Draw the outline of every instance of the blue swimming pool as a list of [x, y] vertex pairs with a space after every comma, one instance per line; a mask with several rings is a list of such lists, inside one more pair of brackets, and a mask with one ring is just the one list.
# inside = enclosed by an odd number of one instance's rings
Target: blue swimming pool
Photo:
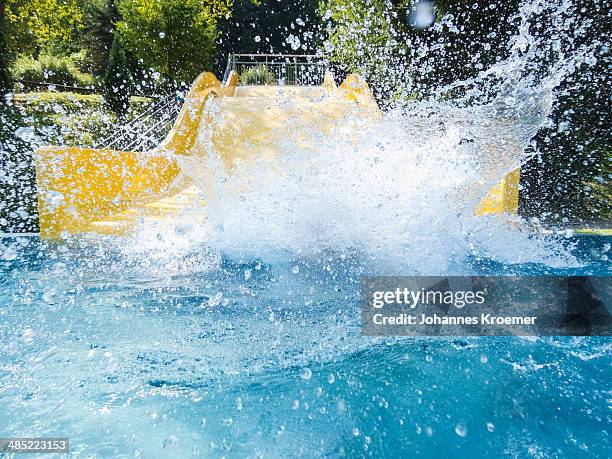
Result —
[[[163, 257], [154, 251], [127, 256], [109, 242], [45, 244], [34, 238], [2, 238], [0, 286], [0, 437], [70, 437], [72, 456], [97, 457], [424, 457], [611, 457], [610, 432], [611, 341], [607, 338], [367, 338], [360, 335], [359, 308], [359, 277], [370, 269], [358, 254], [325, 252], [305, 258], [280, 258], [274, 261], [228, 255], [200, 244], [178, 257]], [[454, 271], [470, 274], [584, 274], [609, 275], [612, 237], [574, 236], [556, 242], [575, 258], [571, 266], [557, 267], [535, 263], [510, 264], [472, 254], [458, 260]]]

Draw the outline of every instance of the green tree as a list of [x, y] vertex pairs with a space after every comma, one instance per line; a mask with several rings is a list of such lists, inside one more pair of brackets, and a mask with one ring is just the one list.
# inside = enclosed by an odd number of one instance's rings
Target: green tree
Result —
[[6, 12], [9, 25], [9, 51], [14, 55], [22, 52], [31, 53], [36, 57], [42, 49], [51, 49], [63, 51], [70, 50], [74, 43], [75, 35], [82, 24], [83, 14], [77, 0], [7, 0]]
[[7, 92], [10, 87], [9, 62], [8, 57], [7, 34], [8, 32], [6, 20], [6, 12], [7, 0], [0, 0], [0, 100], [0, 109], [4, 101], [3, 95]]
[[[412, 26], [408, 17], [415, 6], [422, 3], [415, 0], [365, 0], [358, 2], [347, 0], [322, 0], [319, 12], [323, 20], [326, 34], [325, 49], [331, 60], [340, 70], [361, 73], [371, 85], [376, 95], [383, 104], [397, 96], [412, 96], [428, 94], [435, 88], [448, 83], [473, 76], [478, 72], [474, 56], [478, 56], [478, 63], [484, 66], [492, 64], [504, 51], [499, 48], [506, 44], [503, 39], [512, 28], [511, 21], [494, 21], [489, 4], [495, 3], [495, 14], [504, 17], [516, 9], [517, 0], [477, 0], [481, 5], [477, 7], [471, 2], [460, 0], [441, 0], [429, 3], [432, 7], [432, 17], [438, 19], [438, 26], [418, 30]], [[439, 20], [447, 13], [469, 33], [449, 34], [447, 26], [441, 24]]]
[[112, 44], [108, 61], [108, 65], [104, 81], [105, 91], [104, 96], [106, 103], [113, 112], [120, 116], [124, 116], [129, 108], [129, 101], [132, 78], [126, 63], [125, 55], [121, 47], [119, 38], [116, 35]]
[[202, 71], [210, 68], [215, 53], [215, 42], [218, 36], [216, 26], [219, 19], [230, 14], [231, 0], [117, 0], [117, 7], [122, 19], [117, 24], [117, 28], [121, 35], [126, 49], [146, 66], [153, 68], [174, 81], [191, 81]]
[[114, 37], [115, 24], [120, 18], [114, 0], [91, 0], [83, 4], [83, 24], [80, 36], [80, 44], [86, 51], [88, 70], [95, 75], [99, 75], [104, 73], [108, 64], [108, 60]]
[[327, 0], [322, 3], [321, 8], [322, 18], [327, 21], [326, 28], [328, 39], [326, 43], [326, 51], [335, 63], [344, 65], [348, 71], [368, 71], [376, 61], [380, 61], [380, 53], [391, 48], [391, 40], [395, 33], [391, 17], [392, 10], [386, 0], [366, 0], [362, 2], [354, 2], [350, 0]]
[[338, 74], [353, 72], [361, 74], [370, 84], [376, 97], [383, 106], [389, 101], [401, 96], [411, 95], [413, 91], [406, 83], [411, 78], [413, 62], [410, 56], [410, 36], [412, 32], [402, 21], [410, 1], [372, 0], [364, 0], [360, 2], [353, 2], [349, 0], [325, 0], [321, 3], [320, 10], [327, 38], [324, 44], [324, 49]]
[[257, 54], [266, 53], [305, 54], [314, 54], [319, 44], [320, 33], [320, 19], [318, 15], [319, 0], [284, 0], [280, 2], [276, 0], [234, 0], [231, 15], [220, 20], [218, 26], [221, 36], [217, 55], [216, 70], [224, 71], [228, 54], [232, 52]]

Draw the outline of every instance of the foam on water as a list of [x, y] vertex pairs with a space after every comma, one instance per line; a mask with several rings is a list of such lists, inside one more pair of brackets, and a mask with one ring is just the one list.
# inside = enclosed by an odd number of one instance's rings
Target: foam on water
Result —
[[[221, 250], [262, 257], [283, 252], [301, 256], [313, 255], [323, 250], [359, 251], [379, 269], [384, 265], [417, 272], [446, 272], [454, 257], [469, 254], [471, 243], [483, 248], [483, 256], [498, 257], [511, 262], [548, 261], [545, 250], [537, 250], [538, 243], [516, 228], [508, 229], [507, 218], [476, 218], [473, 211], [483, 193], [520, 161], [527, 143], [545, 119], [546, 111], [542, 109], [534, 125], [525, 126], [492, 116], [493, 105], [474, 108], [437, 107], [437, 112], [431, 112], [432, 103], [424, 103], [386, 114], [379, 121], [362, 120], [334, 129], [331, 135], [307, 148], [286, 148], [280, 161], [269, 167], [260, 162], [244, 163], [238, 171], [215, 174], [215, 203], [208, 211], [212, 222], [208, 243]], [[497, 240], [504, 240], [507, 246], [500, 251], [489, 251]]]

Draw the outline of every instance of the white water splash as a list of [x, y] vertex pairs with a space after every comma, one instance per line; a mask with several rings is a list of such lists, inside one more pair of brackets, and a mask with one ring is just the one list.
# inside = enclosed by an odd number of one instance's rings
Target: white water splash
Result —
[[[473, 78], [442, 87], [428, 100], [400, 104], [377, 120], [343, 119], [325, 136], [313, 134], [308, 147], [299, 142], [309, 127], [282, 132], [279, 161], [245, 161], [230, 171], [219, 159], [211, 138], [214, 127], [204, 123], [193, 154], [197, 160], [184, 160], [184, 172], [207, 190], [206, 224], [193, 224], [169, 245], [183, 253], [192, 239], [221, 251], [271, 259], [284, 254], [307, 257], [327, 251], [358, 253], [378, 271], [429, 273], [448, 273], [457, 269], [469, 255], [510, 263], [543, 263], [555, 266], [574, 264], [574, 260], [544, 237], [534, 235], [519, 218], [474, 216], [474, 209], [485, 194], [503, 176], [528, 159], [527, 147], [539, 129], [547, 124], [555, 89], [563, 78], [588, 58], [590, 47], [579, 47], [570, 53], [560, 46], [554, 61], [542, 64], [542, 50], [568, 38], [568, 23], [562, 19], [573, 4], [566, 0], [557, 2], [524, 2], [519, 9], [517, 33], [509, 42], [509, 55]], [[221, 123], [223, 115], [216, 103], [208, 103], [206, 122]], [[532, 26], [547, 12], [553, 24], [535, 34]], [[171, 224], [167, 230], [158, 227], [143, 238], [150, 242], [153, 234], [170, 234], [175, 230]], [[588, 21], [575, 27], [589, 27]]]
[[541, 242], [533, 240], [525, 233], [509, 226], [506, 219], [475, 217], [474, 207], [487, 190], [519, 161], [528, 141], [545, 119], [545, 108], [536, 115], [529, 113], [523, 119], [538, 122], [530, 126], [492, 118], [489, 113], [495, 109], [492, 105], [461, 110], [448, 108], [433, 115], [426, 114], [431, 105], [423, 104], [406, 111], [391, 112], [375, 123], [363, 121], [358, 124], [359, 133], [355, 137], [353, 124], [348, 128], [337, 127], [331, 135], [307, 149], [289, 148], [283, 152], [282, 173], [278, 173], [277, 164], [267, 167], [259, 162], [244, 163], [238, 171], [218, 174], [214, 184], [216, 201], [209, 211], [213, 224], [208, 243], [222, 250], [252, 256], [275, 256], [283, 252], [301, 256], [311, 256], [324, 250], [341, 251], [357, 251], [376, 265], [419, 272], [445, 272], [464, 255], [479, 253], [484, 256], [518, 263], [528, 261], [555, 263]]
[[[297, 138], [304, 132], [287, 133], [281, 145], [281, 160], [268, 165], [259, 161], [244, 161], [237, 170], [226, 170], [210, 140], [210, 126], [205, 126], [193, 153], [205, 164], [199, 169], [192, 160], [184, 171], [210, 190], [208, 244], [226, 252], [265, 257], [286, 253], [307, 257], [325, 251], [356, 251], [380, 269], [428, 273], [447, 273], [469, 255], [492, 258], [508, 263], [540, 262], [557, 266], [573, 262], [571, 258], [551, 251], [546, 241], [520, 229], [523, 223], [508, 224], [508, 217], [475, 217], [474, 210], [487, 191], [506, 174], [527, 159], [526, 151], [530, 141], [546, 122], [552, 106], [553, 92], [562, 77], [575, 63], [556, 65], [545, 75], [525, 77], [541, 45], [541, 38], [532, 36], [528, 24], [545, 6], [539, 3], [523, 6], [519, 13], [522, 20], [509, 58], [484, 71], [476, 78], [445, 87], [438, 95], [460, 88], [464, 95], [453, 99], [433, 98], [389, 111], [377, 120], [344, 119], [327, 136], [314, 138], [311, 145], [304, 147]], [[214, 121], [220, 119], [216, 105], [208, 104]]]

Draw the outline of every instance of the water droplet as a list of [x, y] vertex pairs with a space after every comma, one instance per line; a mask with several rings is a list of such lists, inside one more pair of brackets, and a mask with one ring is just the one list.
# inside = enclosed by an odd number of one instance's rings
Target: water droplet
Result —
[[5, 260], [9, 261], [14, 260], [17, 258], [18, 253], [15, 247], [14, 246], [10, 246], [5, 248], [2, 254], [2, 259]]
[[159, 37], [163, 39], [163, 37], [164, 39], [166, 35], [165, 32], [161, 31], [163, 32], [159, 32]]
[[64, 273], [67, 269], [67, 265], [62, 262], [58, 262], [53, 264], [50, 270], [51, 274], [58, 275]]
[[494, 424], [490, 422], [489, 421], [486, 425], [489, 432], [493, 432], [495, 428]]
[[455, 432], [458, 436], [463, 437], [465, 437], [467, 434], [467, 427], [462, 423], [458, 423], [455, 427]]
[[261, 37], [258, 35], [254, 37], [254, 41], [258, 43], [259, 42], [261, 41]]
[[300, 377], [305, 380], [310, 380], [312, 376], [312, 371], [308, 368], [303, 368], [300, 373]]
[[58, 191], [50, 190], [45, 195], [46, 199], [46, 203], [49, 208], [52, 212], [56, 210], [63, 203], [64, 199], [64, 195]]
[[411, 26], [417, 29], [424, 29], [429, 27], [435, 22], [435, 14], [433, 4], [427, 1], [418, 1], [413, 4], [407, 13], [408, 21]]
[[34, 135], [34, 130], [30, 127], [21, 127], [15, 130], [15, 135], [22, 140], [26, 142], [28, 142], [32, 139]]
[[294, 400], [292, 403], [292, 410], [298, 410], [300, 405], [300, 402], [298, 400]]
[[222, 420], [222, 424], [229, 427], [230, 426], [233, 424], [233, 419], [231, 418], [227, 418]]
[[33, 341], [34, 336], [36, 336], [36, 334], [32, 329], [28, 328], [27, 327], [22, 334], [22, 338], [25, 343], [30, 345]]
[[295, 265], [296, 266], [293, 266], [291, 270], [293, 274], [298, 274], [300, 269], [299, 266]]
[[241, 397], [237, 397], [235, 401], [235, 405], [237, 410], [240, 411], [243, 409], [243, 403]]
[[210, 297], [206, 303], [207, 307], [214, 307], [218, 306], [221, 302], [222, 298], [222, 294], [223, 293], [219, 292], [214, 295], [215, 296]]
[[245, 280], [250, 280], [252, 276], [252, 271], [250, 269], [246, 269], [244, 272], [244, 276]]
[[163, 444], [164, 445], [162, 445], [164, 449], [174, 449], [178, 447], [178, 438], [174, 435], [170, 435], [168, 438], [164, 439]]
[[335, 380], [335, 376], [331, 373], [330, 373], [327, 378], [328, 383], [330, 384], [334, 384]]
[[56, 292], [55, 288], [49, 287], [44, 290], [42, 297], [43, 301], [47, 303], [53, 303], [53, 302]]
[[301, 43], [298, 37], [297, 37], [292, 34], [291, 34], [287, 37], [286, 42], [291, 46], [292, 50], [296, 50], [300, 48], [301, 44]]

